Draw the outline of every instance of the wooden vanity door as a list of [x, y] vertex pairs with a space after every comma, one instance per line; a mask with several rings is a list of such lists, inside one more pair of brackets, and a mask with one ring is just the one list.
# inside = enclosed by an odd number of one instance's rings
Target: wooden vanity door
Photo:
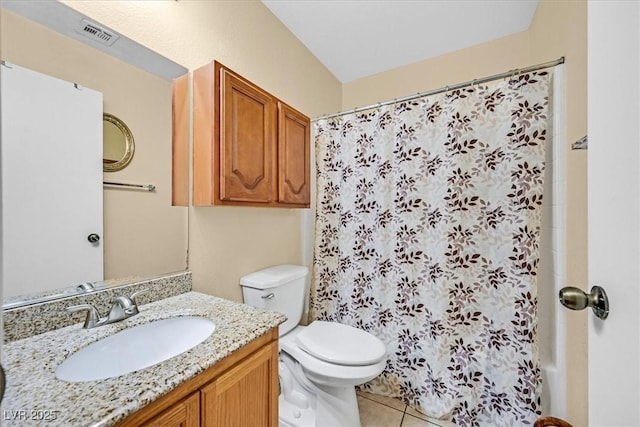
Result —
[[201, 388], [202, 420], [202, 425], [209, 427], [278, 427], [278, 353], [277, 342], [272, 342], [245, 359], [219, 377], [211, 383]]
[[195, 392], [182, 401], [175, 404], [150, 420], [141, 425], [141, 427], [200, 427], [200, 397], [199, 392]]
[[278, 137], [279, 164], [278, 179], [278, 202], [303, 205], [309, 206], [310, 194], [310, 119], [283, 103], [278, 103], [278, 110], [279, 117], [278, 124], [279, 128]]
[[219, 67], [221, 90], [220, 99], [220, 124], [222, 128], [219, 134], [220, 172], [219, 177], [220, 181], [219, 200], [241, 202], [268, 203], [273, 200], [276, 190], [275, 172], [276, 158], [276, 130], [274, 125], [276, 117], [276, 102], [270, 95], [226, 69]]

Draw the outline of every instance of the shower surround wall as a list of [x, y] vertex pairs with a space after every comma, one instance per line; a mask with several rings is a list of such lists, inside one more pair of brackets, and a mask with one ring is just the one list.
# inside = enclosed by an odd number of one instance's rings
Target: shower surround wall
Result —
[[566, 119], [565, 102], [566, 98], [565, 81], [565, 66], [561, 65], [554, 69], [552, 96], [550, 106], [552, 117], [551, 132], [552, 138], [547, 138], [543, 212], [538, 287], [538, 333], [543, 385], [542, 392], [542, 413], [566, 418], [567, 410], [567, 383], [566, 311], [558, 301], [558, 292], [565, 285], [566, 265], [566, 198], [565, 189], [567, 184], [566, 165]]

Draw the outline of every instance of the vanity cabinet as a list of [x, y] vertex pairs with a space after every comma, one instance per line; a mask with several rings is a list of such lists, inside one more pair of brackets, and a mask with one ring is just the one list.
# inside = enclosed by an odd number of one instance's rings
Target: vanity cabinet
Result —
[[215, 61], [195, 71], [193, 76], [194, 104], [193, 202], [195, 206], [224, 205], [282, 207], [309, 207], [310, 195], [310, 122], [309, 118], [223, 65]]
[[143, 427], [200, 427], [200, 397], [197, 391], [182, 401], [174, 404], [160, 414], [155, 416], [148, 421], [140, 425]]
[[[272, 381], [273, 364], [277, 364], [277, 356], [273, 357], [273, 348], [266, 346], [223, 374], [218, 379], [200, 389], [201, 395], [203, 425], [212, 427], [245, 426], [278, 426], [277, 407], [273, 407], [274, 401], [277, 406], [278, 385], [276, 373], [276, 382]], [[275, 396], [275, 399], [269, 399], [268, 396]]]
[[251, 342], [203, 372], [119, 423], [119, 427], [139, 426], [144, 427], [193, 427], [198, 426], [219, 427], [278, 427], [278, 328], [274, 328], [266, 334]]

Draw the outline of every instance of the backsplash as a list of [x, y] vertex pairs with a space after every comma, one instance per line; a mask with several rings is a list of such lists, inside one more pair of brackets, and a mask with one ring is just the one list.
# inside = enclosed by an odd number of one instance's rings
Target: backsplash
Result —
[[82, 294], [18, 308], [3, 310], [4, 342], [10, 342], [29, 337], [84, 321], [86, 313], [69, 313], [65, 311], [66, 307], [81, 304], [93, 304], [103, 316], [107, 314], [115, 298], [122, 295], [129, 296], [135, 292], [147, 288], [150, 292], [140, 295], [137, 299], [141, 305], [191, 291], [192, 287], [192, 272], [178, 272], [151, 279], [147, 279], [86, 294]]

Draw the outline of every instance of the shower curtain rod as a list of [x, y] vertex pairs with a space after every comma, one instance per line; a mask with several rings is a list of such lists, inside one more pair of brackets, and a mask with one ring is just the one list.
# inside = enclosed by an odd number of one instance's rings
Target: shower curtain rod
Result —
[[311, 120], [314, 122], [319, 120], [333, 118], [352, 113], [356, 113], [384, 106], [428, 96], [459, 89], [470, 86], [484, 83], [508, 77], [512, 77], [518, 75], [556, 66], [564, 63], [565, 59], [563, 56], [556, 60], [520, 69], [516, 69], [482, 78], [472, 80], [457, 84], [423, 92], [408, 96], [353, 109], [318, 117]]

